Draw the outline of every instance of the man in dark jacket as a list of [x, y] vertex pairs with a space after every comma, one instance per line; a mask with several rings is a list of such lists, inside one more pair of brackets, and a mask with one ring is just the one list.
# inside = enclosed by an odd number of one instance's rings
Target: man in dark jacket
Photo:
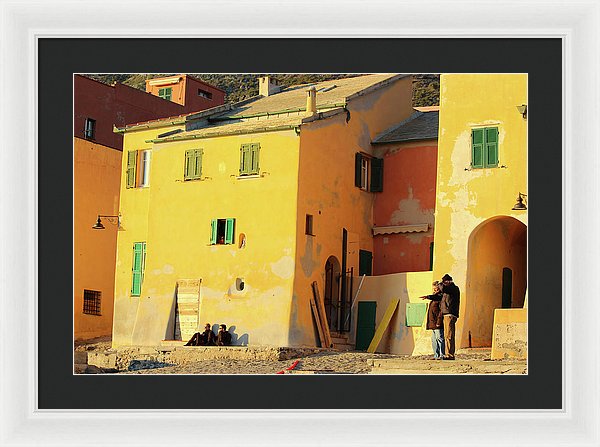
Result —
[[231, 334], [227, 331], [226, 326], [227, 325], [221, 324], [219, 328], [218, 334], [217, 337], [217, 345], [220, 346], [229, 346], [231, 343], [231, 338], [232, 340]]
[[453, 282], [452, 278], [449, 274], [445, 274], [442, 279], [442, 288], [443, 296], [440, 305], [443, 316], [444, 335], [445, 343], [445, 349], [446, 355], [442, 358], [445, 360], [455, 360], [455, 324], [459, 316], [460, 296], [460, 290]]
[[216, 343], [216, 339], [214, 333], [211, 329], [210, 323], [206, 323], [205, 327], [205, 331], [201, 333], [198, 332], [193, 335], [191, 339], [187, 342], [185, 346], [214, 346]]
[[439, 282], [435, 281], [433, 284], [433, 293], [434, 294], [420, 297], [422, 299], [428, 299], [431, 301], [428, 308], [426, 329], [432, 330], [432, 346], [435, 360], [442, 360], [445, 351], [444, 346], [444, 338], [443, 317], [440, 306], [443, 295], [441, 291]]

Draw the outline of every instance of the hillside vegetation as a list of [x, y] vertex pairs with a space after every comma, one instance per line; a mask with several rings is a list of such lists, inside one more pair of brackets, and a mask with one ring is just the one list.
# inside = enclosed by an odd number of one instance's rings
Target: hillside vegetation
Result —
[[[265, 75], [261, 74], [195, 74], [189, 74], [227, 92], [225, 102], [235, 102], [258, 94], [258, 83], [257, 78]], [[430, 106], [439, 104], [439, 75], [428, 74], [426, 75], [415, 75], [413, 83], [413, 106]], [[119, 82], [144, 91], [146, 80], [171, 74], [84, 74], [89, 77], [108, 84]], [[355, 76], [351, 74], [273, 74], [281, 84], [285, 86], [317, 82]]]

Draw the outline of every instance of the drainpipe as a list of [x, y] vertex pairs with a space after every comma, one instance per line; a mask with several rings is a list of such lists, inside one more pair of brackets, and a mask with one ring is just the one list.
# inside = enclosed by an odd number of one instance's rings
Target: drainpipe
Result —
[[[342, 272], [341, 295], [338, 302], [344, 302], [346, 297], [347, 291], [346, 277], [347, 259], [347, 254], [348, 234], [347, 230], [343, 227], [342, 250], [342, 263], [341, 268]], [[338, 331], [344, 327], [340, 327], [340, 323], [343, 316], [340, 311], [338, 319]]]

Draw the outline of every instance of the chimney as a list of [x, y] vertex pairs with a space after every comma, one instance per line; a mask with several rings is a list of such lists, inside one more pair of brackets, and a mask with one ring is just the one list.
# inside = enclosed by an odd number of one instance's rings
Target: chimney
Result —
[[306, 110], [307, 114], [315, 114], [317, 109], [316, 108], [316, 96], [317, 92], [315, 86], [311, 86], [307, 91], [307, 95]]
[[281, 90], [281, 86], [278, 85], [277, 80], [268, 76], [258, 77], [259, 87], [259, 95], [266, 97], [277, 93]]

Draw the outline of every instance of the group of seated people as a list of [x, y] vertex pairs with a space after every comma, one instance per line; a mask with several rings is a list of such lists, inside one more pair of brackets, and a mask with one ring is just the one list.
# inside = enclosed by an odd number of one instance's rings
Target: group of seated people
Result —
[[210, 323], [206, 323], [204, 332], [200, 333], [200, 332], [195, 333], [189, 341], [184, 346], [230, 346], [232, 337], [230, 333], [226, 330], [226, 325], [222, 324], [219, 327], [218, 333], [215, 337], [214, 333], [211, 329]]

